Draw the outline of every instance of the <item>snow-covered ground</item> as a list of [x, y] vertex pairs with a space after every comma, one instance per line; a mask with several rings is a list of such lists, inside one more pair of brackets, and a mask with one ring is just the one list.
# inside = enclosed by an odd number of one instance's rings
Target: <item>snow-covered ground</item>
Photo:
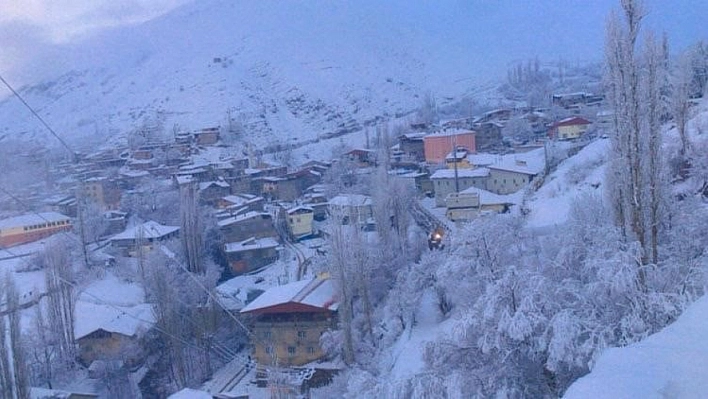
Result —
[[543, 185], [528, 199], [526, 206], [529, 212], [526, 225], [530, 228], [539, 230], [564, 224], [567, 220], [569, 212], [574, 201], [584, 195], [591, 194], [601, 195], [604, 190], [605, 169], [610, 139], [597, 139], [586, 146], [575, 155], [562, 162], [555, 171], [545, 178]]
[[575, 382], [567, 391], [564, 398], [569, 399], [622, 399], [703, 398], [708, 397], [708, 379], [705, 374], [708, 369], [708, 297], [703, 297], [687, 309], [678, 320], [661, 331], [639, 342], [626, 347], [609, 349], [602, 354], [593, 368], [591, 373]]
[[425, 368], [425, 363], [423, 357], [423, 351], [427, 342], [431, 342], [439, 335], [445, 334], [446, 330], [439, 323], [442, 317], [437, 306], [437, 299], [434, 292], [428, 290], [422, 293], [421, 303], [415, 318], [416, 324], [404, 331], [396, 342], [392, 347], [390, 353], [392, 357], [390, 360], [390, 376], [389, 381], [404, 381], [418, 373], [423, 372]]

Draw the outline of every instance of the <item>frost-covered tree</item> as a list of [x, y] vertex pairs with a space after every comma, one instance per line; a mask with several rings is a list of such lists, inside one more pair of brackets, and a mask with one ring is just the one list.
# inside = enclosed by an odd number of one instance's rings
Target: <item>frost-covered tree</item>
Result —
[[58, 357], [62, 362], [69, 363], [73, 362], [76, 357], [76, 351], [74, 331], [76, 317], [74, 311], [76, 300], [73, 285], [75, 281], [75, 274], [71, 256], [71, 251], [64, 241], [55, 239], [48, 242], [44, 252], [45, 274], [45, 283], [48, 294], [46, 313], [51, 333], [55, 335], [55, 339]]
[[683, 54], [678, 60], [671, 74], [671, 97], [669, 101], [671, 114], [681, 141], [681, 145], [679, 154], [682, 164], [685, 160], [685, 157], [688, 152], [690, 147], [690, 143], [687, 131], [687, 124], [690, 117], [690, 99], [693, 77], [693, 72], [690, 54]]
[[0, 388], [4, 398], [13, 399], [29, 399], [29, 380], [25, 352], [21, 335], [20, 322], [19, 296], [15, 282], [11, 275], [7, 273], [4, 278], [2, 299], [7, 314], [0, 315]]
[[626, 238], [639, 244], [640, 254], [638, 262], [640, 284], [645, 285], [644, 265], [658, 262], [658, 249], [655, 243], [658, 235], [659, 215], [655, 206], [661, 194], [658, 179], [661, 162], [658, 150], [660, 142], [660, 127], [658, 119], [660, 113], [659, 92], [661, 52], [651, 35], [646, 37], [644, 51], [638, 51], [638, 41], [641, 22], [645, 14], [640, 0], [622, 0], [622, 19], [614, 13], [607, 27], [606, 52], [606, 83], [609, 101], [614, 110], [612, 145], [612, 163], [609, 170], [610, 195], [614, 202], [613, 208], [617, 222]]
[[182, 242], [184, 254], [187, 261], [188, 268], [191, 272], [198, 273], [203, 273], [204, 271], [202, 255], [203, 251], [203, 247], [201, 219], [198, 210], [198, 200], [197, 183], [192, 182], [181, 184], [179, 188], [180, 198], [180, 237]]
[[423, 95], [422, 99], [421, 104], [417, 112], [417, 122], [425, 124], [429, 126], [436, 124], [439, 122], [438, 108], [436, 100], [434, 95], [432, 91], [428, 91]]

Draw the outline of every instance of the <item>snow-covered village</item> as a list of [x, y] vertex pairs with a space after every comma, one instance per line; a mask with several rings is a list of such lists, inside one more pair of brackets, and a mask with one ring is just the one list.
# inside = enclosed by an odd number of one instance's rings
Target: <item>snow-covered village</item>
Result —
[[593, 4], [551, 1], [329, 2], [193, 0], [67, 2], [0, 0], [0, 373], [0, 399], [15, 399], [514, 398], [708, 398], [708, 251], [708, 39], [703, 23], [708, 7], [703, 1], [601, 0]]

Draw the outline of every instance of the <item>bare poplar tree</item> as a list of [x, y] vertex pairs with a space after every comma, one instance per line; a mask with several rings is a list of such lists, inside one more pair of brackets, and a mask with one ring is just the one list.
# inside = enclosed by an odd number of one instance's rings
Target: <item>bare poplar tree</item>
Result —
[[197, 205], [198, 195], [196, 182], [191, 182], [180, 185], [180, 205], [181, 239], [188, 268], [192, 272], [200, 274], [204, 272], [204, 266], [202, 260], [202, 242], [200, 220]]
[[74, 280], [73, 268], [69, 257], [68, 250], [61, 241], [51, 240], [44, 252], [46, 268], [45, 273], [45, 283], [48, 294], [47, 315], [50, 330], [57, 335], [57, 347], [60, 359], [66, 362], [72, 362], [76, 355], [74, 330], [75, 320], [74, 308], [76, 299], [71, 284]]
[[[4, 376], [2, 378], [3, 386], [9, 382], [9, 395], [3, 397], [15, 399], [29, 399], [29, 382], [25, 358], [25, 353], [22, 345], [22, 341], [20, 325], [19, 300], [19, 295], [14, 281], [8, 272], [6, 275], [4, 287], [4, 301], [9, 311], [7, 329], [3, 328], [0, 332], [5, 335], [7, 330], [7, 335], [6, 343], [4, 337], [0, 341], [3, 344], [2, 349], [2, 357], [6, 357], [6, 360], [1, 362]], [[1, 328], [6, 326], [0, 325]]]
[[5, 320], [5, 316], [0, 316], [0, 341], [0, 397], [7, 398], [12, 398], [12, 376], [10, 362], [10, 358], [6, 355], [10, 352], [7, 348], [6, 330], [7, 326]]
[[690, 147], [690, 144], [686, 129], [687, 123], [689, 118], [690, 104], [689, 100], [691, 91], [691, 86], [693, 78], [691, 60], [688, 54], [680, 57], [673, 73], [671, 85], [672, 89], [670, 103], [671, 112], [681, 141], [680, 154], [680, 161], [683, 163]]
[[[339, 295], [340, 304], [338, 310], [340, 323], [343, 334], [343, 346], [342, 350], [344, 363], [351, 364], [354, 362], [354, 350], [352, 329], [353, 311], [353, 298], [354, 294], [352, 285], [350, 284], [351, 274], [349, 267], [350, 260], [348, 250], [349, 243], [343, 225], [332, 221], [331, 226], [330, 246], [331, 245], [329, 268], [339, 285]], [[330, 220], [341, 221], [344, 215], [330, 215]]]
[[663, 60], [663, 52], [651, 33], [645, 38], [644, 60], [646, 72], [643, 97], [646, 110], [643, 115], [648, 134], [646, 146], [646, 159], [647, 163], [645, 172], [647, 176], [649, 205], [648, 216], [650, 254], [650, 260], [652, 264], [658, 264], [659, 256], [658, 248], [660, 217], [660, 208], [662, 193], [661, 167], [662, 163], [661, 146], [661, 127], [660, 118], [662, 106], [660, 82], [664, 80], [661, 75], [665, 76], [667, 72]]
[[620, 227], [625, 240], [635, 241], [639, 244], [638, 275], [640, 286], [646, 287], [645, 264], [658, 261], [658, 245], [654, 245], [658, 238], [659, 201], [661, 196], [659, 188], [659, 176], [661, 165], [659, 152], [660, 140], [660, 126], [658, 118], [661, 112], [659, 93], [661, 51], [652, 36], [647, 38], [645, 49], [637, 55], [637, 42], [641, 21], [645, 14], [640, 0], [621, 0], [623, 19], [613, 14], [607, 28], [606, 55], [606, 81], [609, 100], [614, 109], [614, 133], [612, 139], [612, 162], [609, 170], [610, 194], [615, 214], [615, 222]]

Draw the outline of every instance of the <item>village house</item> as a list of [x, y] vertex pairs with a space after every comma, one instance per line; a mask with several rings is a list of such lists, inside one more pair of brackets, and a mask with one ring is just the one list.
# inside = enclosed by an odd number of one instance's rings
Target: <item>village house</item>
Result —
[[317, 170], [314, 168], [305, 168], [285, 175], [282, 180], [277, 181], [275, 191], [274, 198], [283, 201], [293, 201], [302, 196], [302, 195], [307, 188], [320, 182], [323, 174]]
[[318, 221], [322, 221], [326, 219], [328, 210], [328, 202], [326, 197], [324, 193], [318, 192], [305, 192], [302, 197], [302, 204], [312, 209], [313, 209], [313, 216], [314, 220]]
[[176, 144], [190, 146], [192, 142], [193, 138], [193, 135], [189, 132], [184, 131], [174, 132], [174, 140]]
[[98, 205], [101, 210], [114, 210], [119, 209], [122, 192], [115, 182], [111, 181], [107, 178], [103, 177], [94, 177], [83, 180], [79, 185], [79, 191], [78, 195], [82, 195], [87, 199]]
[[518, 196], [510, 195], [500, 195], [475, 187], [470, 187], [460, 192], [449, 194], [445, 201], [446, 203], [446, 217], [450, 220], [455, 222], [462, 221], [470, 221], [482, 214], [490, 213], [491, 214], [508, 212], [511, 206], [518, 203]]
[[306, 162], [298, 167], [302, 170], [303, 169], [309, 169], [317, 171], [321, 173], [323, 173], [329, 169], [332, 165], [332, 163], [331, 162], [323, 161], [311, 160]]
[[489, 175], [486, 189], [493, 193], [504, 195], [516, 192], [532, 181], [543, 169], [542, 165], [528, 163], [526, 160], [517, 159], [512, 162], [507, 161], [499, 164], [488, 165]]
[[98, 399], [99, 395], [98, 394], [83, 392], [77, 392], [64, 390], [50, 389], [38, 387], [30, 387], [29, 392], [29, 398], [32, 399]]
[[240, 194], [227, 195], [218, 200], [216, 206], [217, 209], [226, 210], [245, 209], [245, 211], [263, 211], [263, 208], [265, 200], [263, 197], [251, 194], [243, 193], [238, 193]]
[[224, 197], [229, 195], [231, 190], [231, 186], [223, 180], [214, 180], [216, 181], [201, 182], [198, 187], [199, 199], [200, 204], [205, 205], [214, 206]]
[[471, 166], [467, 158], [469, 153], [467, 149], [463, 147], [458, 146], [455, 151], [450, 152], [445, 158], [445, 163], [448, 169], [461, 168], [470, 168]]
[[486, 189], [488, 179], [490, 174], [490, 170], [486, 168], [477, 168], [471, 169], [459, 169], [456, 171], [453, 169], [442, 169], [438, 170], [431, 175], [430, 179], [433, 183], [435, 194], [435, 204], [439, 207], [445, 206], [445, 200], [450, 193], [454, 193], [472, 187]]
[[200, 130], [193, 133], [195, 144], [199, 146], [207, 146], [216, 144], [219, 140], [220, 136], [220, 127], [211, 127], [209, 128], [204, 128]]
[[240, 242], [253, 237], [257, 238], [274, 237], [278, 236], [273, 223], [272, 216], [268, 213], [251, 211], [224, 219], [217, 222], [225, 242]]
[[13, 246], [37, 241], [63, 231], [69, 231], [73, 228], [69, 217], [56, 212], [42, 212], [44, 213], [27, 214], [0, 220], [0, 247], [5, 248]]
[[486, 151], [495, 150], [503, 147], [504, 145], [502, 139], [502, 129], [504, 125], [502, 123], [493, 121], [489, 122], [477, 123], [472, 126], [475, 132], [475, 137], [476, 151]]
[[267, 176], [262, 177], [258, 177], [251, 180], [251, 187], [250, 192], [258, 195], [262, 196], [267, 199], [272, 200], [276, 199], [277, 191], [279, 183], [285, 179], [281, 177]]
[[349, 151], [344, 154], [344, 158], [358, 167], [366, 167], [375, 166], [377, 161], [376, 156], [376, 150], [357, 148]]
[[151, 304], [144, 304], [127, 307], [114, 307], [79, 301], [77, 305], [77, 310], [90, 313], [93, 317], [86, 317], [78, 318], [75, 327], [75, 337], [78, 350], [78, 356], [82, 363], [87, 366], [95, 361], [120, 360], [129, 368], [139, 365], [143, 362], [146, 354], [142, 339], [152, 327], [156, 321]]
[[591, 93], [581, 92], [574, 92], [576, 93], [553, 94], [551, 97], [551, 101], [552, 105], [568, 109], [574, 108], [580, 106], [591, 106], [600, 105], [604, 100], [604, 95], [596, 95]]
[[58, 194], [45, 199], [42, 202], [47, 211], [57, 212], [65, 215], [69, 217], [77, 217], [77, 201], [74, 195]]
[[432, 197], [434, 193], [434, 188], [433, 183], [428, 172], [422, 171], [424, 172], [412, 172], [404, 174], [397, 176], [404, 179], [412, 179], [414, 187], [419, 194]]
[[125, 256], [135, 256], [139, 250], [143, 250], [147, 251], [152, 250], [155, 244], [177, 237], [179, 233], [179, 227], [162, 225], [154, 221], [149, 221], [128, 229], [114, 236], [109, 239], [111, 246], [119, 251]]
[[230, 242], [225, 244], [223, 249], [225, 257], [233, 274], [237, 275], [250, 272], [275, 262], [278, 258], [278, 250], [280, 245], [276, 239], [271, 237], [258, 238], [252, 237], [240, 242]]
[[241, 310], [241, 314], [251, 315], [255, 318], [252, 329], [254, 338], [251, 343], [253, 347], [253, 357], [260, 367], [275, 365], [283, 367], [304, 365], [323, 358], [325, 354], [320, 346], [320, 336], [325, 332], [336, 327], [337, 313], [339, 298], [334, 281], [325, 276], [319, 276], [309, 280], [303, 280], [270, 288]]
[[424, 139], [425, 133], [417, 132], [403, 134], [398, 137], [399, 141], [399, 150], [402, 152], [404, 161], [422, 162], [425, 160], [424, 143]]
[[586, 119], [580, 117], [574, 116], [556, 122], [549, 126], [548, 133], [548, 137], [551, 139], [566, 140], [571, 140], [580, 138], [581, 136], [585, 134], [591, 124], [591, 122]]
[[314, 219], [314, 211], [312, 207], [306, 206], [297, 206], [287, 210], [287, 218], [286, 218], [288, 230], [291, 237], [296, 240], [312, 235], [314, 231], [313, 223]]
[[485, 112], [482, 116], [475, 121], [477, 123], [481, 123], [495, 121], [501, 122], [508, 121], [511, 117], [513, 113], [513, 110], [509, 108], [500, 108]]
[[444, 129], [423, 137], [424, 145], [425, 162], [432, 164], [440, 164], [444, 162], [447, 155], [457, 147], [463, 147], [472, 152], [476, 152], [475, 132], [470, 130], [462, 129]]
[[335, 221], [343, 225], [353, 224], [362, 227], [373, 223], [373, 216], [372, 199], [368, 196], [357, 194], [340, 194], [329, 200], [328, 205], [328, 212], [330, 216], [333, 216]]
[[103, 216], [106, 221], [106, 227], [103, 234], [106, 235], [114, 235], [119, 233], [125, 230], [127, 225], [127, 213], [119, 211], [108, 211], [103, 214]]

